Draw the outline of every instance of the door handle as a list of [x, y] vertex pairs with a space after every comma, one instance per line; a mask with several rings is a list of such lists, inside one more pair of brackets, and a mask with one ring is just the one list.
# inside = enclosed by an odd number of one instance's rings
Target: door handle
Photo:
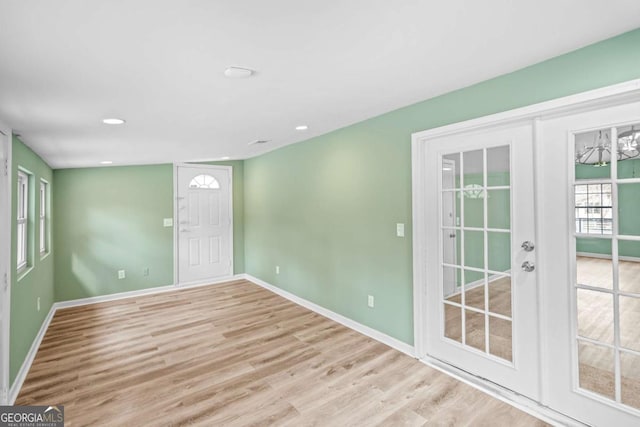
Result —
[[521, 246], [522, 249], [527, 252], [532, 252], [535, 248], [535, 246], [533, 242], [529, 241], [524, 241]]
[[455, 238], [456, 236], [456, 234], [454, 233], [450, 233], [449, 236], [451, 238]]
[[526, 261], [522, 263], [521, 267], [523, 271], [527, 272], [531, 272], [535, 270], [535, 264], [531, 262], [527, 261]]

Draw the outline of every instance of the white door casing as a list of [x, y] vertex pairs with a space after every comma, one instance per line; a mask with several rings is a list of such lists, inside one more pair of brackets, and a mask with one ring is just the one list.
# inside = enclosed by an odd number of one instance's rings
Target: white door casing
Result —
[[231, 276], [233, 272], [232, 171], [231, 166], [218, 166], [182, 164], [175, 166], [176, 186], [176, 212], [174, 225], [177, 244], [176, 259], [178, 284], [196, 283], [216, 278]]
[[11, 160], [11, 130], [0, 123], [0, 404], [8, 404], [9, 379], [10, 335], [10, 318], [11, 248]]
[[[534, 240], [533, 172], [532, 161], [532, 126], [528, 122], [502, 129], [447, 136], [419, 141], [424, 144], [425, 198], [432, 201], [431, 208], [425, 211], [425, 234], [440, 237], [430, 239], [426, 246], [426, 255], [423, 309], [426, 313], [425, 324], [416, 326], [425, 346], [423, 350], [430, 356], [447, 362], [534, 399], [539, 397], [538, 368], [538, 339], [536, 271], [526, 272], [519, 267], [525, 261], [535, 263], [535, 252], [527, 252], [520, 248], [521, 242]], [[488, 151], [505, 149], [510, 151], [510, 186], [480, 188], [482, 184], [471, 184], [462, 188], [454, 197], [443, 189], [443, 182], [450, 175], [444, 155], [450, 156], [454, 153], [483, 153], [484, 165], [478, 164], [486, 177]], [[473, 311], [466, 305], [460, 320], [463, 332], [467, 317], [467, 333], [461, 332], [460, 343], [445, 337], [445, 307], [458, 311], [458, 306], [443, 305], [446, 289], [452, 287], [445, 279], [454, 270], [465, 277], [482, 275], [483, 279], [473, 281], [457, 278], [470, 286], [487, 286], [483, 292], [487, 296], [481, 310]], [[495, 234], [504, 235], [511, 243], [510, 267], [501, 273], [511, 284], [511, 316], [497, 317], [500, 313], [488, 313], [489, 284], [493, 275], [488, 265], [488, 240]], [[511, 219], [506, 233], [496, 232], [490, 225], [492, 212], [484, 208], [484, 223], [467, 227], [464, 222], [465, 208], [460, 208], [457, 219], [447, 218], [450, 201], [468, 197], [497, 197], [497, 192], [510, 192], [510, 202], [505, 215]], [[474, 233], [481, 236], [484, 261], [474, 267], [465, 261], [465, 237], [459, 236], [462, 258], [455, 263], [460, 267], [442, 267], [450, 264], [446, 259], [451, 249], [450, 234], [470, 235]], [[512, 357], [512, 361], [494, 357], [497, 353], [490, 350], [489, 326], [505, 321], [512, 326]], [[463, 344], [465, 337], [469, 337], [474, 333], [482, 334], [480, 349]], [[482, 317], [480, 331], [469, 332], [470, 319], [478, 320], [478, 316]], [[463, 228], [441, 228], [459, 225], [461, 216]]]

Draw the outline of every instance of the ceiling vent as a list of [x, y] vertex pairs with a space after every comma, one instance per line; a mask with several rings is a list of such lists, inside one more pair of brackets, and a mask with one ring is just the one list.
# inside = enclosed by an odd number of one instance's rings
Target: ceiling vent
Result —
[[269, 142], [269, 140], [256, 140], [251, 142], [247, 145], [252, 145], [261, 144], [265, 144]]

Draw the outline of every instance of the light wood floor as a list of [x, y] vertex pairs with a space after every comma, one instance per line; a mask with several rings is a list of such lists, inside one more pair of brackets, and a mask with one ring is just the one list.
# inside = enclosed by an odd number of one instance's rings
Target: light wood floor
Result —
[[237, 281], [223, 284], [60, 310], [56, 313], [16, 402], [17, 405], [64, 404], [67, 426], [104, 425], [129, 426], [190, 424], [208, 426], [282, 425], [297, 426], [402, 426], [406, 425], [491, 426], [537, 426], [545, 423], [380, 343], [292, 303], [247, 281]]
[[[638, 298], [631, 296], [621, 296], [619, 302], [620, 343], [622, 350], [620, 360], [621, 401], [626, 405], [640, 409], [640, 355], [633, 352], [640, 352], [640, 262], [619, 261], [619, 288], [626, 292], [638, 294]], [[614, 344], [614, 300], [610, 293], [581, 289], [577, 289], [577, 319], [578, 335], [607, 344]], [[579, 387], [615, 400], [615, 354], [612, 349], [580, 340], [578, 347], [579, 369]], [[466, 309], [465, 314], [465, 339], [467, 345], [486, 351], [485, 331], [489, 336], [489, 353], [507, 360], [512, 360], [512, 341], [511, 322], [491, 316], [487, 326], [483, 315]], [[613, 277], [612, 261], [607, 259], [579, 256], [577, 260], [577, 279], [578, 283], [608, 290], [612, 289]], [[489, 312], [511, 316], [511, 282], [507, 277], [488, 283], [489, 297]], [[462, 309], [452, 305], [445, 305], [445, 336], [462, 343]], [[465, 294], [465, 304], [480, 310], [485, 310], [485, 286], [469, 288]], [[461, 304], [461, 294], [457, 293], [446, 300]]]
[[[611, 294], [589, 290], [577, 289], [578, 332], [580, 336], [608, 344], [614, 344], [614, 317], [613, 298]], [[580, 363], [579, 382], [581, 387], [595, 392], [611, 399], [615, 399], [615, 362], [613, 350], [586, 342], [581, 340], [578, 349]], [[640, 299], [629, 296], [620, 296], [619, 301], [620, 344], [622, 348], [640, 352]], [[621, 380], [621, 401], [630, 406], [640, 409], [640, 356], [632, 352], [623, 351], [620, 356]], [[582, 284], [607, 289], [612, 289], [612, 260], [582, 256], [577, 258], [577, 282]], [[627, 292], [640, 294], [640, 262], [619, 261], [619, 288]]]

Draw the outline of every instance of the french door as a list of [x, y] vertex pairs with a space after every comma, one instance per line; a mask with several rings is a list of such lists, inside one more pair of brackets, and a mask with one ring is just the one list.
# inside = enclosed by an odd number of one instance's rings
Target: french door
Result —
[[541, 222], [541, 235], [543, 239], [545, 271], [541, 278], [548, 321], [547, 347], [548, 373], [546, 400], [548, 405], [561, 412], [591, 425], [600, 426], [640, 426], [640, 151], [640, 102], [635, 102], [542, 121], [540, 132], [540, 154], [545, 160], [544, 174], [540, 174], [540, 188], [550, 212]]
[[435, 358], [530, 398], [523, 404], [560, 423], [623, 427], [640, 425], [640, 80], [466, 122], [413, 134], [414, 282], [415, 347], [418, 358]]
[[529, 122], [498, 129], [445, 136], [424, 141], [424, 189], [429, 205], [425, 210], [425, 234], [432, 237], [426, 246], [426, 297], [417, 309], [426, 312], [423, 351], [427, 354], [534, 399], [539, 397], [538, 329], [533, 171], [532, 153], [533, 129]]

